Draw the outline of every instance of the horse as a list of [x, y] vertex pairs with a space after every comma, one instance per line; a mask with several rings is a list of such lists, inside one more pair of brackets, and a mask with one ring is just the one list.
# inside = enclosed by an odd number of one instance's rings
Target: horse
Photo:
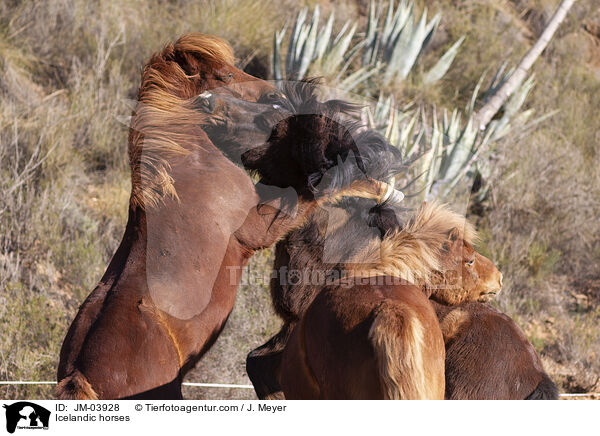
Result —
[[454, 400], [470, 399], [475, 400], [558, 400], [558, 389], [544, 370], [542, 363], [533, 346], [515, 322], [508, 316], [487, 305], [475, 302], [451, 307], [432, 302], [435, 311], [439, 320], [446, 347], [445, 375], [446, 385], [445, 399]]
[[[543, 365], [533, 346], [518, 326], [510, 317], [483, 303], [473, 302], [450, 306], [430, 300], [438, 318], [444, 339], [446, 352], [445, 367], [446, 399], [484, 399], [499, 400], [504, 399], [549, 400], [558, 399], [558, 389], [544, 370]], [[383, 213], [375, 214], [376, 225], [382, 233], [398, 225]]]
[[[132, 184], [127, 223], [123, 238], [98, 285], [82, 304], [63, 341], [57, 373], [58, 384], [56, 394], [59, 399], [182, 399], [181, 383], [184, 376], [213, 344], [221, 332], [232, 309], [243, 267], [255, 251], [269, 246], [295, 226], [320, 202], [331, 196], [360, 192], [382, 200], [389, 196], [389, 186], [348, 165], [337, 172], [338, 155], [347, 155], [358, 148], [384, 160], [390, 151], [387, 145], [380, 142], [355, 145], [350, 135], [336, 131], [325, 140], [309, 134], [304, 156], [299, 152], [282, 124], [279, 136], [273, 134], [272, 146], [281, 150], [280, 167], [269, 167], [261, 157], [272, 150], [268, 143], [248, 155], [249, 168], [260, 176], [263, 183], [255, 186], [250, 176], [217, 148], [205, 130], [212, 116], [199, 108], [198, 96], [215, 88], [237, 99], [256, 103], [256, 110], [263, 114], [266, 102], [283, 98], [276, 88], [235, 68], [232, 48], [223, 40], [209, 35], [187, 34], [154, 55], [143, 68], [137, 106], [133, 112], [128, 141], [128, 151], [132, 176]], [[318, 114], [298, 127], [319, 134], [334, 128], [333, 120]], [[246, 150], [245, 137], [230, 145]], [[280, 191], [269, 190], [268, 180], [276, 180]], [[323, 104], [325, 109], [335, 113], [335, 105]], [[286, 172], [294, 175], [294, 181], [286, 179]]]
[[[501, 274], [489, 260], [474, 251], [471, 244], [476, 235], [472, 226], [462, 217], [439, 205], [425, 203], [408, 222], [397, 231], [386, 231], [379, 235], [383, 210], [369, 210], [365, 200], [352, 200], [352, 206], [344, 205], [325, 238], [322, 229], [327, 226], [327, 212], [314, 213], [307, 225], [291, 233], [276, 246], [275, 270], [303, 271], [304, 280], [272, 279], [271, 288], [275, 308], [285, 322], [281, 331], [266, 344], [250, 353], [247, 359], [247, 371], [260, 398], [324, 398], [444, 398], [444, 344], [439, 324], [428, 298], [451, 304], [474, 300], [486, 301], [501, 288]], [[345, 270], [351, 279], [348, 285], [313, 285], [308, 277], [327, 269], [338, 272]], [[338, 265], [328, 265], [322, 261], [327, 244], [329, 252], [340, 253]], [[375, 228], [365, 232], [365, 221]], [[395, 213], [387, 214], [395, 219]]]

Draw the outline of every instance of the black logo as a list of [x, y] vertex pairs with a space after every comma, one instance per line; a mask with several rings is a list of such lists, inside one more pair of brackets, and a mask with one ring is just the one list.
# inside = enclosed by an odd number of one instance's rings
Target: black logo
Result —
[[50, 416], [51, 412], [43, 407], [30, 402], [23, 401], [21, 402], [17, 402], [10, 405], [2, 405], [6, 410], [6, 428], [9, 433], [14, 433], [16, 428], [23, 429], [48, 429]]

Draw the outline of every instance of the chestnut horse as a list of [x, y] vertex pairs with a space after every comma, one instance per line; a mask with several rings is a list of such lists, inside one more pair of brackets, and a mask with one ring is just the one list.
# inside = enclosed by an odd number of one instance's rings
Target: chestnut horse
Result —
[[[438, 318], [444, 338], [446, 351], [445, 370], [446, 390], [445, 399], [489, 399], [493, 400], [510, 399], [549, 400], [558, 398], [558, 391], [556, 386], [545, 372], [542, 363], [533, 346], [513, 320], [489, 306], [478, 302], [467, 303], [456, 306], [449, 306], [430, 300]], [[389, 231], [398, 225], [382, 212], [373, 215], [376, 227], [383, 232]]]
[[446, 348], [445, 378], [446, 382], [446, 399], [499, 400], [515, 400], [519, 399], [542, 400], [558, 399], [558, 391], [556, 386], [545, 372], [542, 363], [533, 346], [518, 326], [511, 318], [484, 304], [472, 303], [451, 307], [432, 302], [434, 308], [439, 319]]
[[[82, 305], [63, 342], [58, 369], [57, 398], [62, 399], [181, 398], [181, 379], [211, 346], [219, 335], [233, 306], [237, 287], [243, 267], [254, 252], [273, 243], [302, 220], [326, 194], [343, 194], [345, 189], [381, 199], [388, 186], [347, 167], [341, 172], [336, 172], [337, 155], [345, 156], [359, 148], [349, 135], [331, 135], [303, 143], [305, 155], [298, 153], [299, 144], [291, 142], [283, 128], [273, 147], [279, 150], [279, 167], [271, 167], [261, 158], [273, 150], [267, 145], [248, 155], [249, 168], [259, 173], [263, 180], [275, 180], [278, 187], [294, 190], [296, 197], [269, 192], [271, 204], [260, 204], [261, 196], [249, 175], [224, 155], [211, 140], [203, 128], [210, 123], [210, 116], [198, 108], [197, 96], [211, 89], [226, 86], [225, 92], [244, 100], [265, 102], [281, 98], [272, 86], [234, 68], [231, 46], [219, 38], [200, 34], [189, 34], [155, 54], [143, 69], [137, 107], [133, 114], [129, 138], [129, 154], [132, 173], [132, 190], [129, 206], [129, 218], [123, 239], [99, 284]], [[317, 134], [333, 125], [328, 117], [316, 115], [310, 121], [313, 126], [301, 125], [309, 139], [312, 127]], [[388, 144], [363, 144], [363, 149], [382, 159], [388, 158]], [[238, 143], [241, 151], [248, 151], [242, 137]], [[286, 203], [288, 213], [281, 212], [279, 203]], [[257, 103], [256, 110], [262, 113], [265, 105]], [[353, 186], [354, 177], [359, 173], [363, 176]], [[324, 105], [331, 112], [335, 105]], [[293, 180], [286, 179], [286, 174], [293, 174]], [[317, 192], [318, 181], [323, 189]]]
[[[287, 379], [286, 398], [417, 398], [443, 398], [443, 341], [437, 318], [427, 299], [427, 295], [449, 304], [476, 299], [487, 299], [500, 288], [501, 275], [490, 261], [476, 253], [469, 244], [475, 236], [474, 230], [464, 219], [440, 206], [425, 204], [402, 230], [386, 233], [381, 241], [376, 229], [382, 229], [381, 216], [396, 217], [393, 211], [377, 208], [366, 213], [370, 206], [366, 200], [353, 199], [328, 213], [342, 220], [324, 235], [328, 217], [326, 211], [317, 211], [303, 228], [295, 231], [277, 245], [275, 269], [288, 274], [301, 272], [302, 279], [291, 282], [280, 277], [272, 279], [271, 290], [276, 310], [286, 322], [280, 333], [247, 356], [247, 370], [260, 398], [281, 398], [281, 387]], [[322, 345], [322, 357], [316, 357], [320, 371], [335, 379], [315, 384], [314, 373], [303, 381], [312, 379], [313, 383], [297, 383], [292, 381], [309, 368], [306, 356], [298, 357], [297, 353], [308, 353], [309, 345], [315, 352]], [[344, 270], [358, 280], [356, 286], [324, 286], [311, 283], [318, 271], [330, 272]], [[344, 368], [363, 381], [342, 386], [349, 374], [326, 369], [326, 358], [337, 356], [345, 362]], [[378, 379], [376, 361], [387, 367], [386, 373], [396, 375], [382, 385], [367, 382]], [[391, 348], [405, 357], [396, 355], [397, 360], [385, 360], [392, 355], [364, 353], [372, 348], [378, 342], [380, 351]], [[341, 253], [339, 265], [328, 264], [322, 260], [327, 245], [330, 252]], [[410, 371], [415, 371], [412, 387], [397, 380], [400, 373], [405, 373], [404, 380], [411, 381]], [[307, 308], [313, 303], [311, 310], [321, 320], [313, 322]], [[373, 285], [373, 277], [360, 285], [360, 276], [378, 276]], [[350, 366], [351, 358], [357, 358], [361, 368]], [[390, 335], [386, 328], [395, 328], [396, 334]], [[368, 230], [364, 222], [369, 222], [375, 229]], [[282, 365], [282, 355], [285, 348], [286, 363]], [[416, 366], [414, 358], [426, 363]], [[435, 271], [444, 271], [443, 275], [431, 275]], [[330, 353], [324, 349], [335, 349], [338, 354]], [[313, 336], [306, 329], [315, 327]]]

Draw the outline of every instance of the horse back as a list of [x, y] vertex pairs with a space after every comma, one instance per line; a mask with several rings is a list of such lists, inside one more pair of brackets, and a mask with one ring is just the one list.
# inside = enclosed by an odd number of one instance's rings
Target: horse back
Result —
[[[442, 336], [433, 310], [420, 289], [413, 286], [381, 286], [361, 285], [350, 288], [336, 287], [326, 288], [316, 296], [301, 321], [302, 327], [297, 326], [288, 348], [303, 349], [304, 372], [310, 374], [313, 384], [318, 386], [319, 399], [382, 399], [390, 397], [386, 394], [385, 384], [382, 380], [380, 356], [373, 341], [372, 331], [377, 320], [386, 324], [382, 334], [391, 337], [391, 342], [399, 341], [400, 359], [406, 358], [401, 353], [411, 346], [414, 339], [410, 326], [413, 322], [419, 325], [423, 333], [419, 339], [422, 343], [417, 347], [426, 368], [417, 368], [426, 372], [427, 382], [440, 387], [437, 397], [443, 398], [444, 381], [443, 372], [444, 351]], [[287, 399], [291, 397], [286, 389], [286, 379], [290, 381], [295, 374], [286, 367], [291, 359], [283, 359], [281, 384]], [[389, 310], [398, 316], [389, 326], [388, 319], [381, 319], [382, 311]], [[405, 373], [397, 375], [405, 381], [413, 375]], [[284, 354], [291, 355], [287, 348]]]
[[541, 361], [534, 348], [522, 331], [511, 318], [484, 304], [472, 303], [450, 308], [433, 303], [439, 316], [446, 346], [446, 399], [525, 399], [533, 394], [540, 385], [539, 389], [551, 391], [545, 388], [544, 380], [549, 379], [544, 370]]

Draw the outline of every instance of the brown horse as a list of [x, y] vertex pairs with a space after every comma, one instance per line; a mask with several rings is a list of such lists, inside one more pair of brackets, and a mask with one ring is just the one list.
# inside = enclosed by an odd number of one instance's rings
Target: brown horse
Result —
[[[317, 115], [296, 127], [306, 131], [305, 155], [299, 154], [283, 126], [271, 145], [280, 151], [279, 167], [268, 166], [262, 157], [273, 149], [266, 145], [248, 157], [248, 166], [266, 180], [275, 180], [278, 187], [290, 187], [296, 192], [291, 200], [279, 192], [271, 192], [270, 204], [260, 204], [261, 196], [248, 174], [229, 159], [216, 147], [203, 128], [210, 124], [209, 116], [198, 107], [197, 96], [215, 87], [243, 100], [263, 102], [281, 98], [273, 87], [234, 68], [231, 48], [222, 40], [211, 36], [192, 34], [184, 36], [152, 57], [143, 70], [138, 105], [133, 115], [129, 138], [129, 154], [132, 171], [132, 191], [129, 207], [129, 218], [123, 239], [99, 284], [82, 305], [63, 342], [58, 370], [57, 396], [61, 399], [160, 398], [181, 398], [181, 382], [184, 375], [214, 343], [231, 312], [243, 267], [256, 250], [270, 245], [296, 225], [327, 195], [361, 191], [376, 198], [383, 196], [388, 186], [351, 169], [335, 170], [338, 155], [346, 155], [357, 148], [350, 135], [336, 134], [310, 141], [312, 137], [333, 125], [328, 117]], [[384, 159], [388, 156], [389, 146], [364, 144], [363, 150]], [[244, 153], [248, 150], [242, 138], [236, 145]], [[264, 105], [257, 104], [256, 110], [263, 114]], [[356, 185], [354, 178], [359, 173], [363, 175]], [[286, 174], [294, 174], [293, 180], [286, 178]], [[316, 190], [318, 181], [324, 192]], [[287, 212], [280, 211], [282, 202]]]
[[433, 306], [439, 319], [446, 346], [446, 390], [445, 399], [501, 400], [532, 399], [558, 399], [558, 391], [556, 386], [544, 371], [542, 363], [534, 348], [514, 321], [507, 316], [484, 304], [478, 303], [469, 303], [453, 307], [446, 306], [433, 302]]
[[[485, 299], [500, 288], [501, 275], [489, 261], [475, 252], [468, 242], [474, 238], [474, 230], [464, 219], [439, 206], [425, 204], [401, 231], [384, 234], [383, 241], [379, 237], [382, 215], [390, 215], [390, 209], [369, 209], [372, 205], [365, 200], [353, 199], [334, 209], [316, 211], [304, 228], [294, 231], [277, 245], [275, 265], [276, 270], [302, 277], [290, 280], [282, 275], [271, 282], [271, 289], [275, 307], [286, 323], [280, 333], [248, 355], [247, 370], [260, 398], [281, 398], [280, 379], [286, 379], [282, 373], [282, 352], [294, 349], [300, 353], [298, 346], [334, 337], [322, 332], [331, 329], [341, 334], [336, 340], [347, 340], [360, 345], [336, 350], [343, 355], [354, 353], [364, 365], [364, 351], [373, 345], [371, 340], [384, 344], [397, 336], [376, 335], [390, 325], [387, 321], [403, 319], [404, 325], [396, 331], [421, 338], [421, 359], [434, 364], [418, 377], [430, 379], [430, 383], [409, 387], [403, 392], [397, 390], [398, 384], [388, 383], [393, 389], [384, 394], [379, 385], [369, 391], [363, 390], [367, 385], [353, 385], [352, 392], [319, 392], [321, 397], [366, 397], [370, 398], [420, 396], [443, 398], [443, 344], [437, 319], [427, 299], [427, 295], [449, 304], [476, 299]], [[352, 277], [378, 276], [374, 284], [364, 284], [353, 287], [327, 287], [314, 281], [317, 273], [325, 271], [330, 275], [341, 270], [349, 271]], [[327, 324], [319, 324], [320, 332], [310, 337], [304, 332], [308, 324], [309, 314], [301, 318], [315, 298], [339, 302], [339, 304], [313, 303]], [[339, 332], [347, 327], [334, 320], [339, 314], [345, 322], [360, 321], [347, 337]], [[293, 388], [311, 386], [296, 384], [287, 388], [294, 397], [318, 398]], [[324, 262], [325, 251], [338, 254], [339, 265]], [[380, 328], [374, 330], [370, 340], [368, 332], [375, 318]], [[306, 360], [289, 358], [287, 368]], [[443, 275], [431, 275], [431, 271], [444, 271]], [[290, 339], [291, 332], [304, 338]], [[423, 385], [433, 388], [435, 392], [429, 391]], [[292, 371], [286, 380], [292, 380]], [[408, 284], [421, 283], [422, 287]], [[407, 361], [399, 359], [397, 365]], [[392, 221], [397, 216], [391, 212]], [[406, 339], [405, 344], [414, 344]]]
[[426, 297], [418, 286], [387, 284], [383, 285], [371, 284], [354, 284], [350, 287], [327, 287], [319, 293], [302, 318], [292, 330], [289, 341], [282, 354], [279, 379], [285, 399], [444, 399], [444, 347], [442, 335], [434, 313]]

